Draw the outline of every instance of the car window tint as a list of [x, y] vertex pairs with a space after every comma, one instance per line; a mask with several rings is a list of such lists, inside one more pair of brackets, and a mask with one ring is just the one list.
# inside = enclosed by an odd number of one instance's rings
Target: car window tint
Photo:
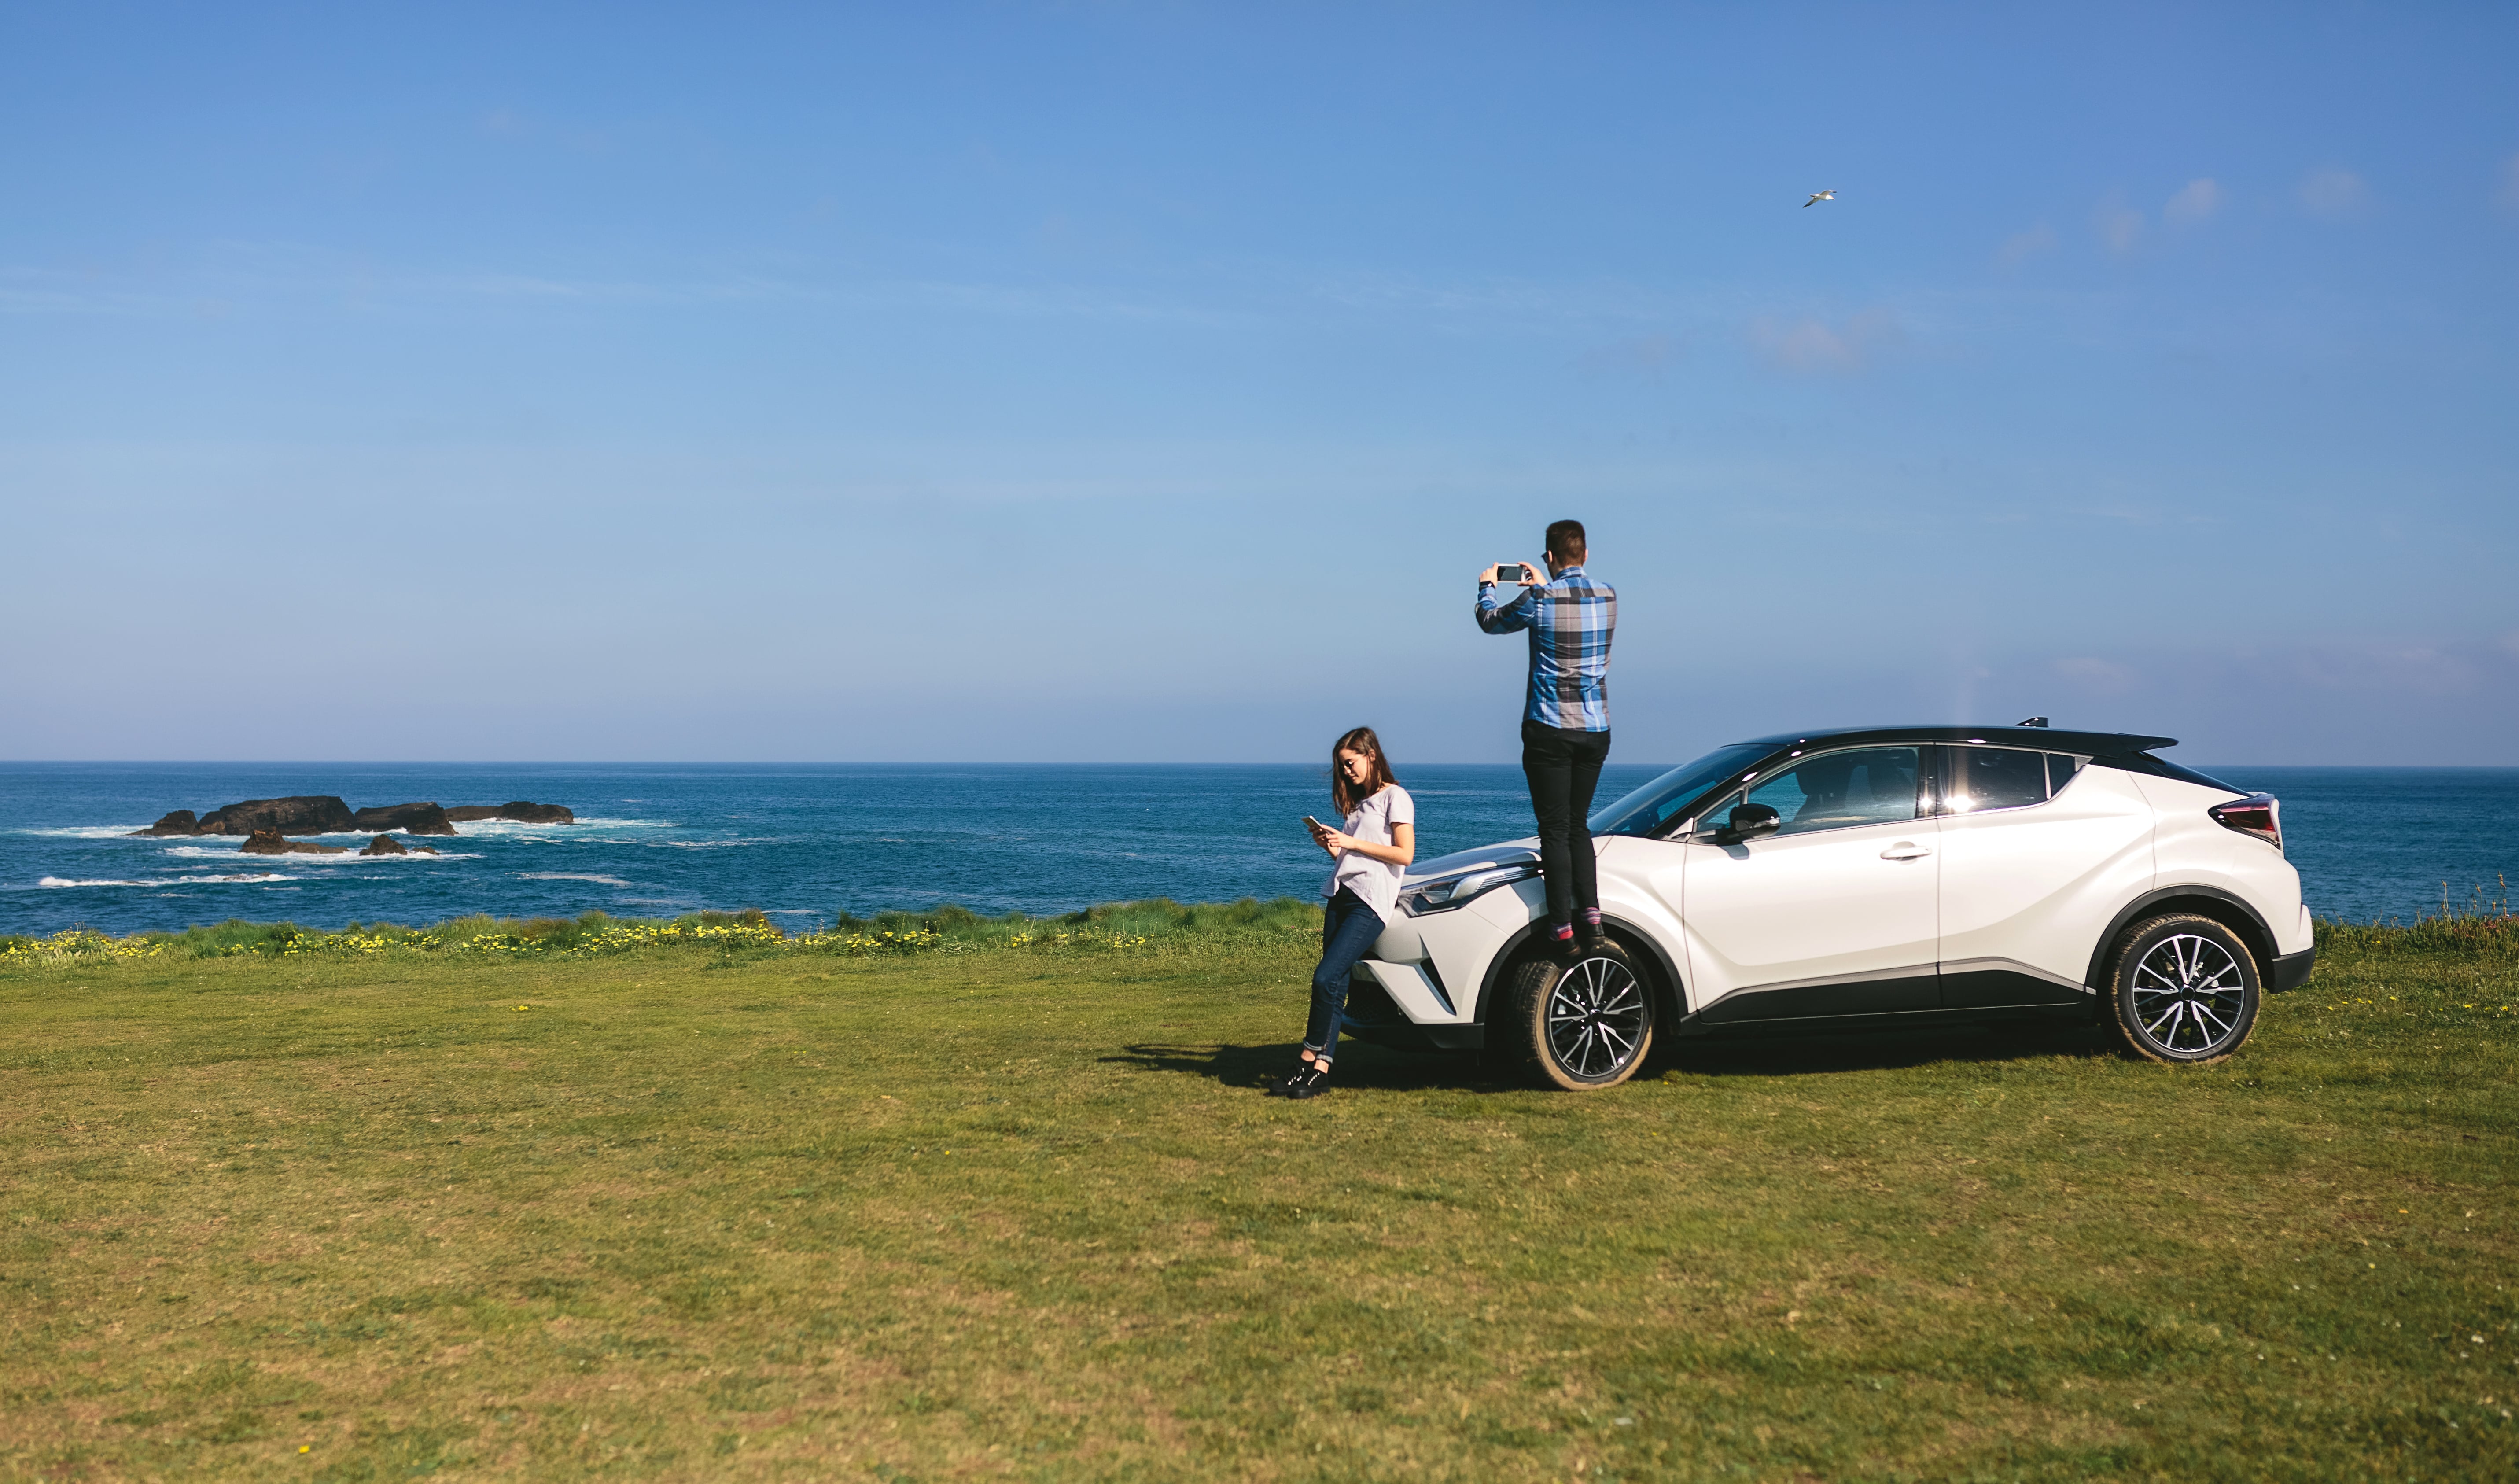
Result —
[[1786, 835], [1870, 823], [1914, 819], [1917, 815], [1918, 750], [1912, 746], [1849, 750], [1813, 757], [1746, 790], [1746, 802], [1775, 807], [1782, 822], [1777, 834]]
[[1983, 747], [1956, 747], [1957, 777], [1945, 803], [1947, 813], [1971, 813], [2042, 804], [2048, 797], [2046, 754]]
[[1734, 744], [1664, 774], [1591, 815], [1588, 828], [1595, 835], [1620, 834], [1649, 836], [1706, 791], [1772, 751], [1768, 744]]
[[2081, 765], [2080, 760], [2073, 755], [2057, 754], [2047, 754], [2047, 768], [2049, 784], [2049, 797], [2054, 797], [2061, 792], [2064, 787], [2075, 775]]

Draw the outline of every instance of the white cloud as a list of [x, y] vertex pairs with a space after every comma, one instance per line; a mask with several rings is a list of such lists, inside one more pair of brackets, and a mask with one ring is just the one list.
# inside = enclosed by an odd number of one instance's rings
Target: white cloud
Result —
[[2330, 167], [2314, 171], [2304, 178], [2298, 189], [2298, 197], [2305, 208], [2320, 217], [2338, 218], [2355, 214], [2366, 204], [2368, 193], [2365, 182], [2352, 170]]
[[2121, 198], [2112, 195], [2094, 213], [2094, 226], [2103, 243], [2113, 252], [2120, 254], [2128, 253], [2139, 243], [2146, 221], [2143, 212], [2124, 203]]
[[2164, 220], [2174, 224], [2195, 224], [2207, 220], [2217, 213], [2226, 198], [2226, 192], [2212, 178], [2198, 178], [2190, 182], [2170, 197], [2163, 209]]
[[2056, 235], [2049, 225], [2043, 221], [2026, 230], [2008, 238], [1999, 247], [1996, 255], [1998, 263], [2007, 268], [2015, 268], [2029, 258], [2054, 249], [2057, 242]]
[[1770, 365], [1799, 372], [1848, 372], [1862, 370], [1877, 352], [1902, 342], [1905, 336], [1894, 316], [1884, 308], [1861, 310], [1836, 327], [1813, 316], [1787, 323], [1761, 317], [1748, 327], [1752, 344]]

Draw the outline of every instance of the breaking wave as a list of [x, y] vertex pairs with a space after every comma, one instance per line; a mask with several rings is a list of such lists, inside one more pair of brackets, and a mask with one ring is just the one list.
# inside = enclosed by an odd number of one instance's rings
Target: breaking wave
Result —
[[[482, 857], [476, 852], [444, 851], [432, 855], [420, 853], [369, 856], [352, 852], [340, 854], [314, 854], [293, 852], [287, 857], [292, 865], [330, 865], [428, 862], [477, 859]], [[186, 859], [233, 859], [242, 852], [235, 848], [221, 849], [187, 846], [170, 847], [162, 853]]]
[[82, 880], [45, 876], [36, 884], [43, 889], [107, 888], [153, 888], [186, 885], [236, 883], [265, 883], [293, 880], [289, 876], [278, 873], [254, 873], [250, 874], [200, 875], [150, 880], [115, 879]]

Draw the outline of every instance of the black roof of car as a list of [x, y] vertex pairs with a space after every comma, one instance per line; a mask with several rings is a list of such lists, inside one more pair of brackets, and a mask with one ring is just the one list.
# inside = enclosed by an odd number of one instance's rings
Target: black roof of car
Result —
[[1834, 728], [1746, 739], [1745, 745], [1765, 745], [1779, 749], [1818, 745], [1957, 743], [1982, 743], [2099, 757], [2121, 757], [2176, 745], [2176, 738], [2013, 725], [1985, 726], [1944, 725]]

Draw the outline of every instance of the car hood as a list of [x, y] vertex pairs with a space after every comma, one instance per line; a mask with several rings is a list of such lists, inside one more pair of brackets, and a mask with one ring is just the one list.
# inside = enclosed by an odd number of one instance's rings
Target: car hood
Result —
[[1535, 861], [1538, 857], [1538, 840], [1534, 837], [1451, 853], [1412, 864], [1405, 874], [1404, 883], [1409, 885], [1490, 866]]

